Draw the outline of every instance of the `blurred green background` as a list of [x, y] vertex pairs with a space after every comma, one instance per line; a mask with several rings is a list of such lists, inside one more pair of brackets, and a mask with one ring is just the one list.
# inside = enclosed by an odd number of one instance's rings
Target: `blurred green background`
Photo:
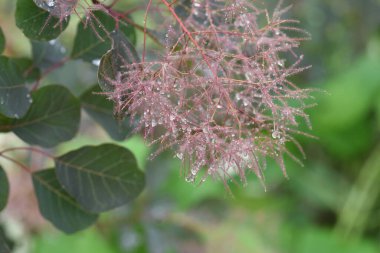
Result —
[[[1, 226], [15, 246], [16, 252], [49, 253], [85, 252], [98, 253], [175, 253], [289, 253], [373, 253], [380, 252], [380, 36], [380, 0], [374, 0], [286, 0], [285, 4], [293, 4], [292, 11], [286, 15], [301, 21], [300, 26], [311, 33], [313, 40], [304, 42], [300, 50], [305, 56], [304, 64], [314, 66], [297, 76], [295, 82], [302, 87], [310, 87], [325, 91], [315, 93], [316, 107], [308, 109], [313, 126], [312, 134], [318, 136], [318, 140], [299, 137], [307, 155], [303, 168], [287, 160], [289, 180], [285, 179], [277, 166], [269, 164], [266, 173], [267, 193], [261, 186], [257, 179], [251, 174], [248, 186], [230, 184], [234, 196], [229, 195], [221, 182], [209, 180], [201, 186], [189, 185], [179, 174], [180, 163], [170, 155], [164, 154], [152, 161], [148, 160], [149, 148], [145, 146], [141, 137], [133, 136], [120, 144], [130, 148], [138, 158], [140, 167], [146, 171], [148, 179], [147, 188], [135, 203], [103, 215], [97, 225], [80, 233], [68, 236], [61, 233], [40, 219], [28, 176], [23, 175], [12, 165], [7, 166], [12, 182], [12, 195], [8, 208], [0, 217]], [[0, 0], [0, 25], [4, 30], [7, 42], [6, 56], [30, 56], [30, 43], [14, 25], [14, 0]], [[78, 95], [96, 80], [94, 67], [76, 60], [48, 76], [45, 82], [66, 84]], [[83, 113], [83, 120], [80, 134], [74, 140], [58, 146], [56, 153], [60, 153], [83, 145], [112, 141], [103, 131]], [[61, 38], [62, 44], [70, 50], [76, 28], [75, 17]], [[8, 147], [26, 145], [11, 134], [0, 134], [0, 147]], [[17, 154], [19, 159], [23, 159], [35, 166], [47, 165], [43, 158]]]

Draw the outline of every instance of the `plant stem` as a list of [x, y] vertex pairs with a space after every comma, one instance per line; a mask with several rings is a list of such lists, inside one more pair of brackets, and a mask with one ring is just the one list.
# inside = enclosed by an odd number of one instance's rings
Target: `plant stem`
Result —
[[375, 204], [376, 200], [380, 193], [380, 187], [378, 186], [380, 181], [380, 143], [372, 153], [363, 166], [355, 183], [348, 194], [347, 199], [340, 213], [336, 227], [336, 231], [343, 234], [346, 237], [352, 239], [358, 239], [363, 233]]
[[4, 157], [3, 158], [10, 161], [14, 163], [24, 170], [28, 173], [31, 174], [32, 172], [32, 170], [28, 167], [22, 163], [12, 158], [1, 153], [0, 152], [0, 157]]

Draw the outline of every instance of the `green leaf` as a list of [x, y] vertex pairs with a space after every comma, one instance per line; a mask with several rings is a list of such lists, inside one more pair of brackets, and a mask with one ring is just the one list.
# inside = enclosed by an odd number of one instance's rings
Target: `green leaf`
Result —
[[56, 168], [58, 180], [64, 187], [81, 205], [85, 209], [92, 212], [103, 212], [120, 206], [128, 203], [139, 195], [143, 189], [145, 184], [145, 178], [144, 173], [139, 170], [134, 156], [129, 150], [119, 146], [111, 144], [104, 144], [99, 146], [86, 146], [70, 152], [55, 159]]
[[113, 56], [114, 56], [113, 50], [111, 50], [102, 56], [99, 66], [98, 71], [98, 79], [99, 87], [104, 91], [108, 92], [112, 92], [113, 91], [114, 83], [118, 74], [121, 70], [120, 66], [116, 65], [118, 64], [114, 62]]
[[48, 220], [52, 222], [57, 228], [67, 233], [73, 233], [86, 228], [94, 223], [97, 219], [99, 215], [89, 213], [81, 208], [81, 207], [62, 187], [57, 179], [54, 169], [47, 169], [32, 174], [33, 183], [41, 214]]
[[56, 0], [33, 0], [38, 7], [43, 9], [47, 11], [51, 14], [58, 18], [65, 17], [69, 15], [73, 12], [77, 5], [79, 0], [62, 0], [64, 1]]
[[377, 122], [376, 129], [380, 129], [380, 93], [378, 93], [376, 98], [374, 102], [374, 106], [375, 114]]
[[118, 31], [116, 31], [111, 33], [112, 40], [113, 42], [112, 49], [107, 52], [101, 59], [98, 71], [98, 81], [100, 86], [103, 91], [108, 92], [113, 91], [114, 84], [117, 80], [117, 82], [121, 82], [124, 80], [119, 80], [122, 75], [124, 79], [128, 77], [125, 73], [125, 65], [133, 63], [137, 63], [140, 61], [137, 53], [134, 47], [125, 36], [124, 34]]
[[11, 253], [14, 247], [14, 242], [9, 239], [5, 233], [3, 228], [1, 226], [0, 229], [0, 253]]
[[0, 211], [2, 211], [5, 207], [7, 203], [9, 195], [9, 184], [8, 179], [4, 170], [0, 165]]
[[40, 67], [41, 68], [45, 69], [50, 67], [63, 59], [65, 56], [66, 49], [64, 48], [58, 40], [52, 40], [48, 42], [42, 41], [35, 41], [31, 40], [32, 49], [32, 53], [34, 62], [35, 65]]
[[9, 132], [11, 131], [12, 123], [13, 119], [7, 117], [1, 114], [0, 115], [0, 133], [5, 132]]
[[102, 92], [99, 86], [95, 85], [82, 94], [80, 98], [82, 106], [85, 110], [96, 122], [100, 124], [113, 139], [118, 140], [124, 140], [131, 131], [132, 129], [129, 122], [129, 118], [125, 118], [121, 120], [116, 120], [114, 116], [113, 110], [114, 106], [112, 102], [103, 95], [98, 94]]
[[179, 18], [180, 17], [182, 21], [183, 20], [187, 19], [190, 16], [192, 7], [192, 1], [190, 0], [179, 0], [181, 1], [176, 1], [175, 6], [175, 11]]
[[36, 6], [32, 0], [17, 0], [16, 11], [15, 15], [17, 27], [21, 29], [25, 36], [30, 39], [37, 40], [43, 40], [48, 41], [56, 38], [65, 30], [68, 25], [70, 17], [62, 19], [52, 16], [49, 12], [42, 9]]
[[51, 86], [46, 86], [36, 91], [32, 94], [33, 102], [25, 117], [12, 121], [11, 128], [16, 135], [26, 142], [33, 145], [39, 145], [45, 147], [52, 147], [62, 142], [72, 139], [78, 130], [80, 121], [80, 103], [78, 99], [73, 96], [67, 88], [59, 85], [49, 85]]
[[10, 61], [17, 65], [17, 66], [20, 70], [22, 78], [28, 83], [32, 83], [36, 81], [40, 78], [41, 74], [39, 69], [37, 68], [35, 64], [31, 59], [25, 58], [11, 58]]
[[[93, 11], [89, 18], [82, 22], [79, 22], [73, 48], [72, 54], [72, 58], [80, 58], [85, 61], [90, 62], [98, 60], [111, 48], [111, 39], [108, 31], [113, 31], [115, 28], [115, 20], [110, 16], [102, 11]], [[130, 25], [120, 21], [119, 25], [121, 32], [130, 40], [132, 44], [136, 44], [136, 34], [134, 28]]]
[[12, 118], [18, 118], [24, 116], [31, 104], [31, 100], [29, 92], [25, 85], [25, 81], [22, 77], [22, 74], [15, 62], [6, 57], [0, 55], [0, 112], [6, 116]]
[[5, 37], [3, 32], [0, 26], [0, 54], [4, 51], [5, 47]]
[[380, 58], [376, 57], [365, 57], [353, 62], [351, 68], [338, 75], [331, 81], [326, 83], [322, 89], [327, 91], [330, 95], [321, 94], [317, 96], [318, 102], [318, 106], [311, 111], [311, 118], [314, 129], [323, 129], [327, 131], [336, 130], [338, 131], [346, 129], [365, 120], [370, 112], [372, 105], [380, 91], [379, 85], [380, 81], [380, 75], [377, 73], [380, 68]]

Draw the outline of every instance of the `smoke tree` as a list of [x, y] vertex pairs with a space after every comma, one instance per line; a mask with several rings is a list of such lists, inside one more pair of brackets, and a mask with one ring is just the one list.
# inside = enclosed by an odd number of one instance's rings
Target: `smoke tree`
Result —
[[[288, 8], [279, 3], [274, 10], [268, 11], [264, 3], [248, 0], [148, 0], [144, 6], [132, 6], [128, 9], [117, 9], [118, 1], [81, 0], [17, 0], [16, 25], [32, 42], [33, 59], [0, 56], [0, 132], [12, 132], [31, 146], [4, 148], [0, 151], [1, 157], [14, 163], [31, 175], [41, 214], [59, 229], [67, 233], [72, 233], [90, 226], [97, 220], [98, 214], [133, 201], [144, 189], [145, 177], [134, 156], [128, 149], [111, 143], [97, 146], [87, 146], [62, 154], [55, 154], [51, 148], [74, 138], [78, 130], [82, 109], [104, 128], [113, 140], [122, 140], [132, 133], [142, 134], [147, 143], [158, 147], [151, 155], [151, 159], [167, 149], [183, 163], [180, 172], [187, 182], [198, 184], [210, 178], [219, 179], [228, 187], [226, 181], [237, 176], [243, 184], [247, 184], [246, 173], [254, 173], [264, 185], [264, 171], [267, 159], [274, 159], [286, 177], [284, 155], [302, 163], [289, 149], [289, 145], [297, 148], [302, 156], [304, 152], [294, 135], [309, 135], [299, 130], [300, 123], [310, 125], [305, 109], [309, 107], [310, 90], [298, 88], [290, 78], [305, 69], [298, 48], [303, 40], [309, 39], [309, 35], [297, 26], [297, 20], [286, 18]], [[47, 74], [74, 60], [79, 59], [98, 66], [98, 83], [76, 98], [66, 86], [55, 84], [40, 86]], [[54, 167], [35, 169], [12, 158], [8, 153], [25, 151], [54, 160]], [[60, 55], [59, 35], [64, 32], [73, 15], [80, 17], [70, 56]], [[0, 166], [0, 208], [5, 208], [9, 189], [7, 176]], [[144, 12], [141, 20], [133, 20], [130, 14], [142, 8]], [[5, 38], [0, 31], [0, 53], [4, 48]], [[136, 43], [139, 32], [142, 39]]]

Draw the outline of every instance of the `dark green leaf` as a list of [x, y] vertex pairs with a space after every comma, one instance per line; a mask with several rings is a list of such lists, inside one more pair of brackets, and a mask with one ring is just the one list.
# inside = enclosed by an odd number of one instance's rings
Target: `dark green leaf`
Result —
[[33, 58], [35, 65], [41, 68], [48, 68], [60, 61], [65, 57], [65, 54], [66, 50], [61, 44], [58, 40], [52, 40], [48, 42], [42, 41], [33, 41], [32, 39], [31, 43], [32, 47], [32, 52]]
[[14, 248], [14, 242], [9, 239], [5, 233], [3, 227], [0, 226], [0, 253], [11, 253], [13, 248]]
[[13, 120], [11, 127], [14, 133], [23, 140], [28, 143], [34, 145], [39, 145], [45, 147], [52, 147], [62, 142], [72, 139], [75, 135], [79, 127], [80, 117], [80, 103], [78, 99], [73, 96], [67, 88], [59, 85], [51, 85], [42, 88], [32, 93], [33, 103], [26, 115], [22, 118], [17, 120]]
[[175, 11], [179, 18], [180, 16], [181, 20], [183, 20], [187, 19], [190, 15], [191, 14], [192, 4], [193, 2], [190, 0], [179, 0], [181, 1], [176, 1], [175, 6]]
[[11, 131], [12, 127], [12, 125], [13, 119], [7, 117], [1, 114], [0, 115], [0, 133], [3, 132], [7, 132]]
[[21, 29], [26, 37], [35, 40], [51, 40], [56, 38], [65, 30], [68, 25], [69, 21], [69, 17], [62, 19], [53, 16], [48, 12], [36, 6], [32, 0], [17, 0], [15, 19], [16, 18], [16, 26]]
[[64, 1], [56, 0], [33, 0], [37, 6], [47, 11], [51, 14], [58, 18], [65, 17], [71, 14], [74, 10], [77, 5], [79, 0], [62, 0]]
[[119, 80], [123, 75], [123, 78], [127, 78], [124, 67], [128, 64], [135, 63], [139, 63], [139, 58], [137, 53], [134, 47], [125, 36], [124, 34], [119, 32], [120, 31], [116, 31], [111, 33], [112, 43], [112, 49], [107, 52], [101, 59], [98, 71], [98, 78], [99, 84], [102, 90], [108, 92], [113, 91], [113, 86], [116, 81], [121, 82], [124, 80]]
[[115, 65], [113, 57], [114, 55], [113, 50], [111, 50], [102, 56], [99, 66], [98, 71], [98, 81], [100, 88], [104, 91], [108, 92], [112, 92], [113, 90], [114, 84], [114, 80], [116, 80], [117, 73], [121, 71], [121, 69], [116, 63]]
[[[109, 31], [113, 31], [115, 28], [115, 20], [110, 16], [102, 11], [94, 11], [89, 17], [86, 21], [79, 22], [73, 48], [72, 55], [73, 58], [80, 58], [88, 62], [99, 60], [111, 47], [111, 41]], [[132, 44], [136, 44], [136, 36], [134, 28], [130, 25], [123, 22], [119, 24], [120, 29], [123, 33], [129, 40]]]
[[81, 96], [81, 105], [85, 110], [96, 122], [100, 124], [113, 139], [118, 140], [124, 140], [131, 131], [132, 130], [129, 122], [129, 118], [125, 118], [121, 120], [115, 119], [113, 111], [114, 106], [112, 102], [103, 95], [98, 94], [102, 92], [97, 84], [89, 89], [83, 94]]
[[31, 100], [29, 92], [25, 85], [25, 81], [22, 77], [22, 73], [16, 64], [11, 60], [4, 56], [0, 56], [0, 112], [6, 116], [12, 118], [18, 118], [24, 116], [31, 104]]
[[20, 70], [22, 77], [27, 83], [32, 83], [39, 79], [41, 75], [40, 71], [36, 66], [31, 59], [25, 58], [11, 58], [10, 61], [11, 61], [17, 65]]
[[57, 228], [67, 233], [73, 233], [86, 228], [94, 223], [97, 219], [98, 215], [89, 213], [81, 208], [81, 207], [62, 187], [57, 179], [54, 168], [33, 173], [32, 177], [33, 183], [41, 214], [48, 220], [52, 222]]
[[2, 53], [5, 48], [5, 37], [3, 32], [0, 26], [0, 54]]
[[5, 207], [7, 203], [9, 195], [9, 184], [8, 179], [4, 170], [0, 165], [0, 211], [2, 211]]
[[55, 159], [57, 175], [58, 179], [67, 191], [87, 210], [93, 212], [100, 212], [109, 210], [120, 206], [129, 202], [137, 197], [143, 189], [145, 184], [145, 180], [144, 173], [139, 170], [134, 156], [129, 150], [119, 146], [111, 144], [104, 144], [99, 146], [87, 146], [70, 152]]

